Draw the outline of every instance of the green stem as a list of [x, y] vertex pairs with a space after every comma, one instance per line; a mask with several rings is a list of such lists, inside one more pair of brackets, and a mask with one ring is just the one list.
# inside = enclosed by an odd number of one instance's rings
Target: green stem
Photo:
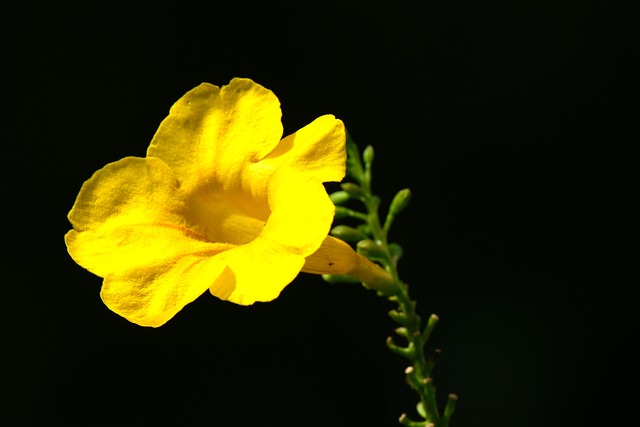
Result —
[[357, 174], [356, 179], [359, 183], [359, 198], [366, 207], [366, 222], [371, 230], [371, 234], [382, 255], [378, 260], [386, 269], [390, 273], [397, 288], [396, 293], [388, 299], [396, 302], [398, 306], [397, 310], [392, 310], [390, 317], [402, 326], [395, 331], [406, 340], [406, 346], [400, 346], [394, 343], [391, 337], [386, 341], [390, 350], [408, 359], [411, 364], [406, 370], [407, 380], [410, 385], [419, 395], [418, 413], [423, 417], [423, 421], [411, 421], [405, 413], [400, 418], [400, 424], [407, 425], [441, 427], [447, 427], [458, 397], [450, 397], [443, 417], [440, 416], [436, 400], [436, 392], [431, 376], [434, 363], [425, 357], [424, 347], [430, 335], [438, 320], [438, 316], [432, 315], [423, 331], [420, 318], [416, 312], [416, 302], [410, 298], [408, 287], [400, 278], [397, 267], [397, 257], [393, 257], [388, 244], [387, 237], [392, 220], [388, 217], [383, 227], [380, 221], [378, 211], [380, 199], [371, 193], [371, 161], [365, 161], [365, 167], [358, 166], [362, 172]]

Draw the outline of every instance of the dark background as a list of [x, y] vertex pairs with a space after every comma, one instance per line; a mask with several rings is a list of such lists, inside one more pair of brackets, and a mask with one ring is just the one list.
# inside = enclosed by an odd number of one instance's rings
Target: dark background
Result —
[[0, 290], [0, 424], [10, 426], [214, 425], [226, 426], [394, 426], [401, 411], [413, 414], [414, 396], [403, 381], [405, 363], [383, 346], [394, 325], [385, 313], [394, 305], [355, 285], [327, 285], [318, 277], [302, 275], [275, 302], [242, 308], [204, 295], [159, 330], [138, 327], [110, 312], [98, 299], [101, 280], [75, 265], [66, 252], [62, 237], [70, 227], [66, 216], [83, 181], [103, 165], [129, 155], [144, 156], [149, 140], [175, 100], [202, 81], [224, 86], [234, 76], [249, 77], [274, 91], [282, 103], [285, 133], [291, 133], [322, 114], [333, 113], [344, 121], [361, 148], [371, 143], [376, 149], [375, 191], [388, 202], [398, 188], [411, 187], [415, 198], [391, 235], [406, 248], [400, 267], [424, 318], [434, 311], [442, 317], [429, 349], [443, 349], [434, 373], [440, 399], [453, 391], [461, 396], [452, 426], [540, 426], [618, 425], [636, 404], [635, 377], [638, 304], [631, 291], [639, 284], [630, 267], [637, 188], [631, 179], [637, 164], [638, 16], [607, 2], [389, 2], [331, 1], [297, 3], [161, 2], [144, 8], [136, 2], [2, 2], [4, 129], [2, 163], [5, 223], [2, 269], [7, 272]]

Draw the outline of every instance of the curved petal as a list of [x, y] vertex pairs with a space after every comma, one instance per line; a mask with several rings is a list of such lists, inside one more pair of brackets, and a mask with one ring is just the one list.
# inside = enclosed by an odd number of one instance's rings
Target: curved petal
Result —
[[116, 162], [111, 163], [94, 173], [92, 177], [84, 183], [68, 216], [71, 223], [76, 231], [95, 230], [102, 228], [112, 228], [122, 225], [155, 222], [171, 223], [175, 225], [184, 225], [187, 209], [184, 197], [179, 189], [179, 185], [170, 169], [160, 159], [148, 158], [127, 157]]
[[317, 274], [326, 274], [339, 275], [350, 274], [359, 267], [361, 256], [356, 253], [352, 247], [342, 240], [330, 236], [326, 236], [318, 250], [306, 258], [304, 266], [302, 268], [302, 272]]
[[281, 113], [279, 101], [271, 91], [248, 79], [234, 78], [229, 85], [220, 88], [210, 84], [204, 83], [190, 91], [173, 105], [168, 116], [160, 125], [147, 151], [147, 157], [159, 157], [171, 168], [184, 190], [188, 192], [196, 188], [214, 183], [221, 184], [226, 188], [232, 188], [239, 180], [243, 169], [248, 163], [256, 162], [270, 152], [278, 143], [282, 135]]
[[112, 227], [104, 227], [98, 230], [90, 230], [79, 232], [73, 230], [69, 231], [65, 237], [65, 242], [69, 253], [77, 263], [93, 273], [104, 278], [111, 274], [121, 275], [133, 273], [142, 266], [149, 266], [159, 269], [170, 269], [181, 259], [196, 256], [204, 258], [212, 257], [235, 246], [229, 244], [208, 242], [201, 236], [181, 227], [158, 223], [142, 223]]
[[168, 321], [185, 306], [193, 301], [205, 292], [222, 274], [227, 264], [202, 254], [195, 253], [174, 259], [164, 265], [156, 265], [140, 262], [141, 266], [124, 274], [109, 274], [105, 278], [101, 293], [102, 300], [110, 309], [128, 320], [141, 326], [159, 327]]
[[220, 259], [224, 259], [230, 269], [209, 289], [213, 295], [240, 305], [249, 305], [259, 301], [264, 302], [271, 301], [278, 297], [281, 292], [299, 273], [304, 263], [304, 257], [293, 253], [274, 242], [258, 236], [253, 242], [233, 249], [219, 255]]
[[284, 164], [304, 172], [312, 173], [320, 182], [339, 181], [345, 176], [346, 153], [345, 146], [346, 136], [343, 122], [331, 115], [325, 115], [318, 118], [303, 128], [281, 140], [277, 147], [264, 158], [260, 163], [268, 164], [275, 168]]
[[[316, 252], [327, 236], [335, 210], [322, 184], [326, 181], [339, 181], [345, 174], [345, 132], [342, 122], [329, 115], [321, 117], [281, 142], [282, 128], [279, 102], [272, 92], [248, 79], [233, 79], [228, 86], [199, 85], [176, 102], [156, 133], [144, 159], [130, 157], [106, 166], [84, 184], [68, 217], [74, 228], [65, 237], [68, 251], [77, 263], [104, 278], [101, 297], [109, 308], [132, 322], [146, 326], [160, 326], [207, 289], [220, 298], [243, 305], [272, 300], [296, 277], [305, 264], [305, 258]], [[307, 259], [307, 271], [312, 271], [315, 264]]]
[[283, 165], [269, 180], [268, 197], [271, 213], [261, 234], [264, 238], [277, 243], [292, 253], [305, 257], [310, 255], [318, 249], [328, 234], [334, 216], [335, 208], [321, 182], [313, 177]]
[[215, 255], [230, 249], [232, 245], [212, 242], [188, 225], [191, 220], [184, 199], [170, 170], [161, 160], [154, 158], [145, 159], [130, 157], [108, 165], [94, 174], [83, 186], [69, 215], [74, 228], [64, 237], [69, 253], [76, 262], [95, 274], [105, 278], [102, 293], [105, 303], [113, 310], [131, 321], [142, 325], [159, 326], [208, 288], [225, 267], [215, 259]]
[[[222, 276], [210, 289], [211, 294], [238, 304], [248, 305], [258, 301], [270, 301], [276, 298], [281, 292], [299, 273], [305, 262], [305, 257], [310, 255], [318, 249], [326, 237], [333, 218], [335, 208], [321, 183], [313, 177], [284, 165], [270, 176], [268, 184], [268, 200], [271, 211], [263, 230], [255, 240], [219, 255], [218, 258], [226, 261], [231, 273]], [[229, 288], [234, 290], [229, 294]]]
[[267, 205], [260, 209], [256, 208], [247, 195], [240, 192], [196, 192], [189, 199], [190, 214], [198, 223], [197, 231], [211, 241], [228, 243], [234, 245], [242, 245], [254, 240], [261, 232], [268, 217], [269, 213]]

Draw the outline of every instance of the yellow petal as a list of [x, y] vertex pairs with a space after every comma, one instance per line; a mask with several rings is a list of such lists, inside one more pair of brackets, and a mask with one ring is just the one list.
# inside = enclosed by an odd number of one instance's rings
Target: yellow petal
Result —
[[88, 230], [81, 232], [70, 230], [65, 237], [65, 241], [70, 254], [77, 263], [98, 276], [105, 277], [111, 274], [126, 274], [134, 271], [141, 266], [153, 266], [158, 269], [169, 268], [178, 260], [189, 256], [196, 255], [202, 257], [211, 257], [234, 246], [227, 244], [209, 242], [199, 235], [181, 227], [158, 223], [142, 223], [112, 227], [102, 227], [97, 230]]
[[172, 169], [185, 192], [189, 192], [199, 187], [213, 184], [222, 185], [226, 188], [232, 188], [241, 178], [241, 173], [247, 164], [257, 161], [273, 150], [278, 143], [282, 135], [281, 113], [279, 101], [272, 92], [248, 79], [237, 78], [221, 88], [213, 85], [204, 83], [190, 91], [174, 104], [168, 117], [162, 122], [147, 151], [147, 157], [159, 157]]
[[[64, 237], [69, 253], [76, 262], [95, 274], [105, 278], [102, 292], [103, 298], [110, 308], [133, 322], [143, 325], [157, 326], [161, 318], [163, 323], [215, 282], [216, 276], [197, 276], [198, 271], [220, 274], [225, 265], [213, 260], [215, 255], [232, 248], [232, 245], [212, 242], [195, 230], [184, 197], [168, 167], [158, 159], [129, 157], [108, 165], [96, 173], [83, 186], [69, 215], [74, 228]], [[128, 288], [131, 296], [126, 298]]]
[[346, 135], [343, 123], [332, 115], [325, 115], [318, 118], [303, 128], [281, 140], [277, 147], [260, 162], [276, 168], [282, 165], [287, 165], [304, 172], [312, 173], [320, 182], [339, 181], [345, 176], [346, 151], [345, 146]]
[[382, 292], [388, 295], [392, 295], [398, 292], [397, 284], [390, 273], [379, 265], [372, 262], [363, 256], [355, 252], [347, 243], [331, 236], [327, 236], [318, 250], [306, 258], [304, 266], [302, 268], [302, 272], [317, 274], [342, 275], [349, 275], [365, 284], [369, 288]]
[[224, 259], [230, 270], [221, 276], [220, 280], [213, 284], [210, 289], [212, 294], [240, 305], [250, 305], [257, 301], [266, 302], [277, 298], [281, 292], [298, 274], [304, 262], [304, 257], [295, 254], [285, 249], [276, 243], [263, 238], [259, 237], [251, 243], [230, 250], [220, 255], [220, 259]]
[[[158, 327], [165, 323], [185, 306], [200, 296], [221, 276], [226, 268], [226, 264], [204, 254], [189, 254], [162, 265], [146, 264], [142, 259], [139, 267], [124, 274], [111, 274], [106, 276], [101, 292], [101, 297], [104, 303], [113, 311], [132, 322], [142, 326]], [[227, 294], [233, 290], [226, 290]]]
[[321, 182], [314, 177], [284, 166], [271, 176], [269, 183], [269, 206], [272, 212], [260, 236], [277, 243], [292, 253], [306, 257], [318, 249], [327, 235], [333, 219], [335, 208]]
[[235, 245], [245, 244], [255, 239], [261, 232], [269, 216], [270, 211], [266, 200], [260, 204], [244, 191], [228, 191], [224, 192], [208, 191], [204, 188], [191, 194], [188, 200], [189, 214], [197, 223], [196, 231], [211, 241], [229, 243]]
[[69, 216], [74, 228], [65, 237], [69, 252], [76, 262], [104, 279], [101, 295], [108, 307], [136, 324], [159, 327], [208, 288], [215, 296], [243, 305], [272, 300], [296, 277], [305, 264], [305, 258], [316, 252], [315, 258], [307, 261], [307, 271], [313, 271], [316, 257], [320, 266], [327, 261], [318, 249], [327, 236], [335, 209], [321, 183], [341, 180], [345, 171], [345, 134], [342, 122], [327, 114], [280, 142], [282, 128], [279, 102], [272, 92], [248, 79], [233, 79], [228, 86], [200, 85], [176, 102], [156, 133], [144, 159], [130, 157], [106, 166], [85, 183]]
[[360, 262], [358, 254], [348, 244], [341, 240], [330, 236], [326, 236], [318, 250], [306, 258], [302, 271], [308, 273], [342, 275], [350, 274], [357, 269]]
[[93, 230], [103, 227], [115, 227], [120, 225], [155, 222], [167, 222], [181, 225], [187, 211], [183, 196], [178, 188], [179, 184], [169, 168], [160, 159], [127, 157], [116, 162], [110, 163], [98, 171], [84, 183], [68, 216], [71, 223], [76, 231]]
[[[259, 301], [272, 301], [296, 277], [305, 262], [304, 258], [317, 250], [327, 235], [333, 218], [334, 208], [322, 184], [313, 177], [283, 165], [271, 176], [268, 185], [268, 199], [271, 212], [261, 233], [251, 242], [220, 255], [219, 258], [226, 260], [232, 273], [226, 276], [226, 281], [222, 279], [211, 288], [211, 293], [221, 298], [240, 304], [247, 305]], [[230, 288], [235, 290], [231, 293], [227, 293]]]

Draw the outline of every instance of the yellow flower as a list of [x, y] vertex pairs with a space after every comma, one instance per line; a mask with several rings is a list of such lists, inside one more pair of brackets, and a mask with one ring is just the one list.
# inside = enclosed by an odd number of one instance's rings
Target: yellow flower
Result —
[[[323, 116], [283, 140], [279, 101], [272, 92], [248, 79], [235, 79], [221, 88], [205, 83], [190, 91], [174, 104], [152, 140], [145, 158], [129, 157], [107, 165], [85, 182], [69, 215], [73, 229], [64, 237], [69, 253], [78, 264], [104, 279], [100, 296], [110, 309], [136, 324], [156, 327], [162, 325], [208, 289], [219, 298], [243, 305], [273, 300], [301, 270], [315, 273], [348, 274], [357, 270], [363, 281], [374, 267], [344, 243], [327, 236], [335, 209], [321, 183], [341, 180], [345, 172], [345, 132], [342, 122], [330, 115]], [[379, 270], [371, 280], [379, 280]]]

